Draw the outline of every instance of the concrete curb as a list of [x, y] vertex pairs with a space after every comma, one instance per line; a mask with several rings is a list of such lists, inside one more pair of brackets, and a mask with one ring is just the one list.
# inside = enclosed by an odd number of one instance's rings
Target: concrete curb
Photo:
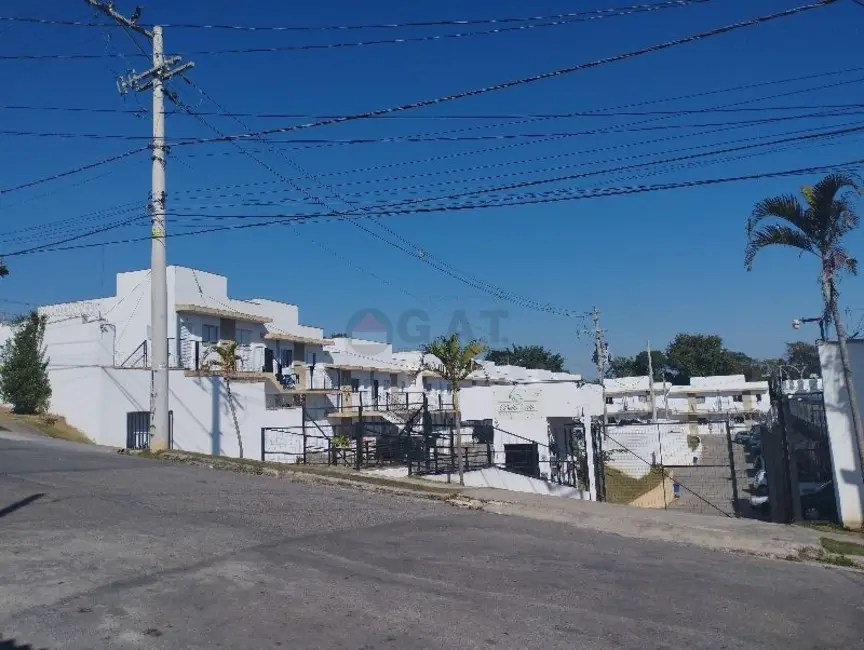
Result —
[[[618, 535], [622, 537], [687, 545], [728, 553], [830, 566], [824, 562], [830, 557], [822, 547], [817, 533], [810, 534], [788, 527], [778, 526], [775, 532], [812, 538], [806, 541], [783, 539], [780, 535], [758, 536], [746, 531], [734, 531], [722, 525], [724, 521], [705, 516], [687, 515], [679, 517], [680, 521], [651, 521], [638, 509], [629, 513], [623, 507], [580, 503], [579, 513], [564, 512], [568, 500], [546, 496], [542, 508], [536, 504], [518, 502], [519, 495], [514, 495], [514, 501], [471, 495], [472, 490], [463, 488], [449, 489], [411, 484], [399, 479], [353, 474], [343, 476], [332, 470], [328, 471], [306, 466], [301, 469], [276, 463], [215, 457], [184, 452], [166, 451], [154, 453], [118, 449], [118, 453], [222, 471], [284, 479], [297, 483], [325, 485], [439, 501], [456, 507], [505, 516], [513, 516], [561, 524], [584, 530]], [[496, 497], [506, 496], [506, 491], [496, 490]]]

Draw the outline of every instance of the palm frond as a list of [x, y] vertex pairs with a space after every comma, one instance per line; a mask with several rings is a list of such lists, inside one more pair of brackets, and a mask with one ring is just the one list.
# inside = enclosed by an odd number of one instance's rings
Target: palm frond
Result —
[[745, 250], [745, 267], [749, 270], [751, 269], [757, 253], [768, 246], [785, 246], [795, 248], [801, 251], [817, 254], [812, 241], [804, 232], [797, 228], [789, 226], [776, 224], [768, 224], [751, 233]]
[[836, 277], [843, 272], [847, 272], [851, 275], [857, 275], [857, 259], [851, 256], [848, 250], [841, 246], [835, 246], [823, 260], [823, 264], [831, 277]]
[[747, 222], [747, 235], [749, 239], [758, 224], [765, 219], [777, 219], [785, 221], [807, 233], [810, 226], [804, 209], [795, 195], [788, 194], [771, 197], [763, 200], [756, 204]]
[[486, 351], [486, 346], [478, 341], [471, 341], [464, 346], [460, 345], [459, 335], [455, 333], [450, 336], [442, 336], [421, 347], [421, 358], [418, 370], [418, 374], [425, 370], [434, 372], [449, 382], [453, 387], [475, 370], [482, 367], [476, 359]]
[[237, 353], [237, 342], [233, 341], [224, 341], [208, 349], [208, 357], [210, 353], [216, 354], [216, 358], [207, 360], [206, 364], [209, 369], [217, 371], [224, 375], [234, 374], [237, 371], [238, 363], [241, 359]]
[[801, 191], [807, 203], [807, 214], [817, 227], [821, 234], [820, 238], [827, 248], [842, 235], [857, 227], [859, 222], [859, 217], [851, 202], [852, 194], [859, 195], [859, 188], [858, 179], [851, 174], [839, 173], [833, 173], [827, 175], [813, 186], [803, 187]]

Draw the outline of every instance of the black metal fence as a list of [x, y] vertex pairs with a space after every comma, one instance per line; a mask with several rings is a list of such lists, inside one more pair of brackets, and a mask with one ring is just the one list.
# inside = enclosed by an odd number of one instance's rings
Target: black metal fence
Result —
[[754, 461], [743, 448], [733, 443], [731, 423], [727, 421], [710, 426], [693, 423], [663, 423], [603, 424], [599, 421], [594, 424], [595, 446], [599, 443], [597, 473], [602, 475], [598, 481], [600, 497], [606, 501], [645, 508], [669, 509], [731, 517], [750, 516], [746, 488], [751, 476], [755, 475]]
[[833, 479], [833, 472], [823, 393], [813, 389], [812, 385], [800, 387], [796, 392], [784, 392], [780, 381], [772, 381], [771, 394], [773, 419], [761, 431], [762, 451], [765, 462], [765, 479], [759, 490], [760, 505], [773, 522], [788, 523], [802, 520], [839, 521]]

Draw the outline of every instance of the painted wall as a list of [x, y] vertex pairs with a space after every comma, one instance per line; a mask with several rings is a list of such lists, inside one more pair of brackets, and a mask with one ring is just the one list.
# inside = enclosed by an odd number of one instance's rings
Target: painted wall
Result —
[[604, 442], [604, 451], [612, 452], [609, 463], [613, 467], [633, 478], [640, 478], [649, 472], [652, 460], [667, 465], [691, 465], [694, 457], [701, 458], [701, 446], [692, 451], [689, 447], [687, 438], [690, 428], [685, 424], [671, 424], [659, 423], [641, 425], [611, 426], [607, 427], [607, 436]]
[[[479, 488], [483, 487], [538, 494], [583, 500], [589, 498], [587, 492], [577, 488], [559, 485], [496, 468], [481, 469], [464, 473], [465, 486]], [[432, 475], [424, 478], [438, 482], [446, 482], [446, 475]]]
[[[857, 528], [864, 525], [864, 484], [857, 439], [852, 423], [847, 390], [841, 367], [838, 344], [831, 342], [820, 342], [818, 346], [820, 358], [824, 391], [825, 413], [831, 449], [835, 488], [838, 506], [838, 513], [844, 526]], [[859, 404], [864, 404], [864, 341], [850, 340], [848, 344], [851, 368], [855, 383]]]

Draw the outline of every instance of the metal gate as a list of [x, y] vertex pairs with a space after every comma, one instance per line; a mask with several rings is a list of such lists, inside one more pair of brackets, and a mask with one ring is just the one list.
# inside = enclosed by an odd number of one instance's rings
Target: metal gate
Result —
[[[127, 412], [127, 427], [126, 448], [138, 450], [149, 449], [151, 433], [150, 428], [150, 421], [151, 413], [148, 411], [140, 411], [138, 412]], [[173, 449], [173, 411], [169, 411], [169, 449]]]
[[733, 445], [731, 427], [728, 421], [707, 423], [673, 422], [597, 425], [603, 430], [601, 458], [605, 501], [638, 507], [679, 510], [693, 513], [737, 517], [747, 514], [743, 506], [750, 495], [744, 493], [749, 475], [753, 473], [752, 461], [738, 445]]

